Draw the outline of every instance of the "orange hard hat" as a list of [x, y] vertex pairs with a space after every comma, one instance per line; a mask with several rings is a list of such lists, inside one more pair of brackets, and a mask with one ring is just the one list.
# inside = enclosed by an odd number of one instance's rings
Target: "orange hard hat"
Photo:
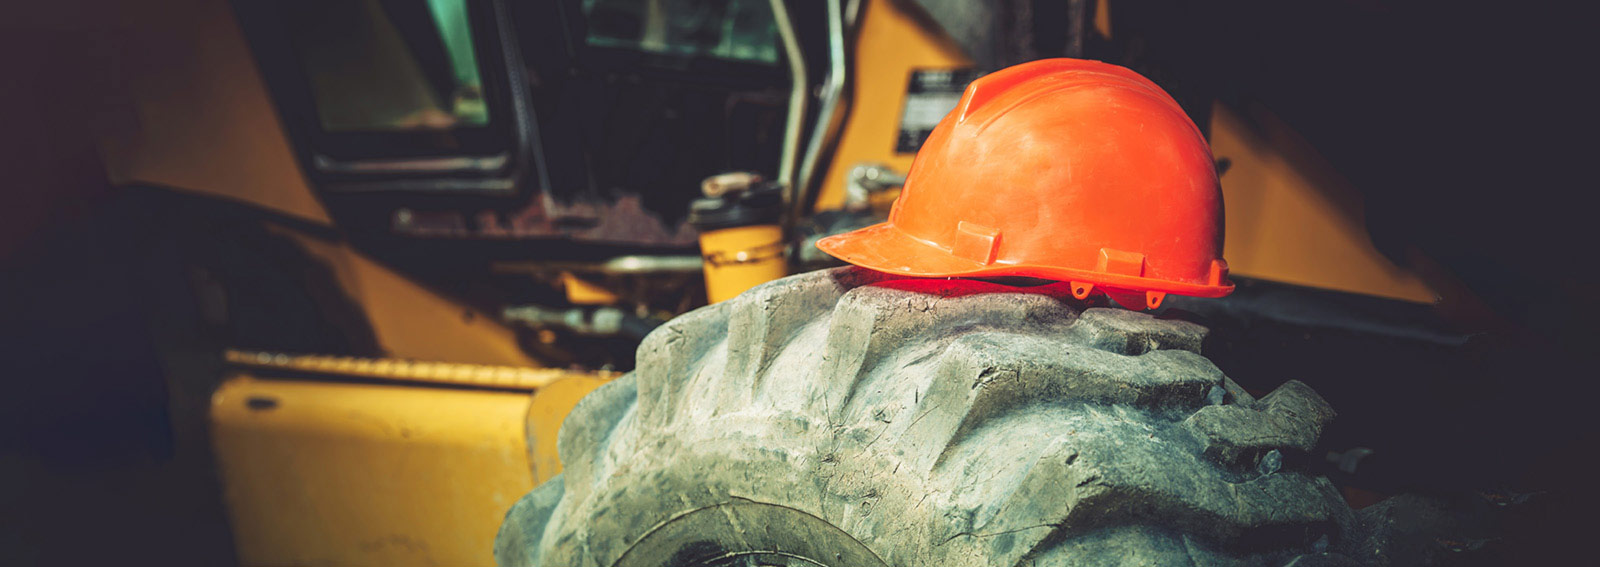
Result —
[[917, 154], [887, 222], [818, 241], [818, 248], [849, 263], [892, 274], [932, 277], [1024, 276], [1066, 281], [1080, 300], [1098, 288], [1129, 309], [1156, 308], [1167, 293], [1217, 298], [1233, 291], [1222, 252], [1222, 199], [1210, 148], [1200, 131], [1171, 97], [1149, 80], [1125, 68], [1087, 60], [1049, 59], [1013, 66], [982, 77], [969, 85], [957, 107], [938, 124]]

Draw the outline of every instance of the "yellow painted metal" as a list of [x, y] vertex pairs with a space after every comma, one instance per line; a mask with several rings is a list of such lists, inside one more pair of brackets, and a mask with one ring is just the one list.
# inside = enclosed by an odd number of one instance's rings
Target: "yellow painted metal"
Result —
[[923, 26], [921, 22], [932, 22], [914, 3], [894, 0], [868, 0], [860, 17], [860, 30], [853, 61], [853, 106], [833, 160], [829, 166], [817, 199], [816, 210], [838, 209], [843, 205], [848, 174], [851, 168], [862, 163], [882, 164], [902, 173], [909, 169], [914, 155], [895, 153], [895, 147], [910, 74], [915, 69], [948, 69], [971, 66], [971, 60], [954, 41], [938, 29]]
[[599, 285], [594, 284], [576, 276], [569, 272], [561, 272], [560, 279], [567, 296], [568, 301], [576, 305], [611, 305], [616, 303], [620, 300], [615, 293]]
[[114, 85], [102, 97], [109, 102], [97, 122], [101, 127], [100, 144], [109, 179], [115, 184], [150, 184], [239, 201], [324, 225], [332, 222], [303, 175], [228, 0], [156, 0], [134, 3], [96, 2], [95, 9], [116, 10], [119, 34], [119, 67], [138, 71], [124, 74], [125, 81]]
[[563, 470], [557, 450], [557, 443], [560, 426], [574, 407], [585, 395], [614, 378], [615, 374], [597, 374], [590, 375], [571, 374], [540, 389], [534, 393], [527, 415], [526, 424], [527, 446], [536, 484], [548, 480]]
[[393, 567], [435, 565], [493, 565], [492, 542], [506, 509], [535, 485], [525, 439], [530, 398], [526, 393], [413, 386], [258, 379], [242, 373], [229, 378], [214, 394], [211, 409], [212, 435], [240, 563], [245, 566], [318, 565]]
[[492, 316], [433, 291], [371, 259], [344, 242], [324, 240], [285, 227], [269, 224], [268, 229], [294, 239], [312, 256], [324, 262], [334, 273], [345, 293], [363, 308], [382, 348], [389, 357], [468, 363], [520, 366], [540, 366], [518, 346], [515, 333]]
[[1097, 0], [1094, 19], [1094, 28], [1104, 39], [1112, 39], [1112, 34], [1110, 22], [1110, 4], [1109, 0]]
[[[232, 365], [268, 370], [330, 374], [345, 378], [360, 378], [428, 384], [534, 391], [578, 374], [568, 370], [395, 359], [378, 359], [340, 356], [312, 355], [231, 350], [225, 352], [224, 359]], [[595, 376], [610, 377], [611, 373], [600, 372]]]
[[713, 303], [732, 298], [752, 287], [788, 275], [781, 227], [772, 224], [721, 229], [702, 232], [699, 239], [704, 259], [704, 268], [708, 300]]
[[1247, 121], [1225, 105], [1214, 105], [1212, 124], [1212, 148], [1215, 156], [1232, 161], [1222, 180], [1226, 223], [1225, 255], [1233, 274], [1296, 284], [1419, 302], [1433, 302], [1437, 295], [1412, 272], [1396, 265], [1375, 249], [1365, 228], [1361, 194], [1285, 124], [1260, 108]]

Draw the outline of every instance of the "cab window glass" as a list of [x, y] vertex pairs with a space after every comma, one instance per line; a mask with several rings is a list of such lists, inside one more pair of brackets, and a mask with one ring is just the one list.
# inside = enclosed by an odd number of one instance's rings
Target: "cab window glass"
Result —
[[293, 47], [306, 75], [322, 129], [333, 132], [415, 130], [434, 130], [487, 125], [489, 118], [465, 0], [288, 0], [282, 4]]
[[633, 49], [643, 51], [688, 56], [703, 56], [776, 65], [780, 54], [776, 24], [768, 0], [584, 0], [583, 7], [588, 23], [587, 43], [594, 46]]

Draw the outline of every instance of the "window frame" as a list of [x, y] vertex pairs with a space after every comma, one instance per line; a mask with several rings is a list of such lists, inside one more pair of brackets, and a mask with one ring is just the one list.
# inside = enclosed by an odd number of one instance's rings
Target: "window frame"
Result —
[[527, 192], [523, 179], [539, 179], [536, 130], [525, 125], [533, 124], [532, 110], [525, 99], [526, 89], [514, 45], [503, 35], [505, 8], [500, 0], [465, 0], [488, 122], [481, 126], [460, 126], [444, 129], [332, 131], [323, 126], [309, 78], [288, 33], [288, 27], [278, 2], [271, 0], [233, 0], [234, 8], [283, 121], [301, 159], [302, 168], [324, 190], [339, 192], [393, 192], [408, 193], [520, 195]]

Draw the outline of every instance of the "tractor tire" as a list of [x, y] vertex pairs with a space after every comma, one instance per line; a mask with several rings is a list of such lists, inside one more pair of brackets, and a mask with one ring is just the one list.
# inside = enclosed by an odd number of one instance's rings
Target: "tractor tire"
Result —
[[906, 280], [846, 267], [794, 276], [752, 289], [735, 299], [688, 313], [655, 330], [639, 347], [637, 371], [589, 394], [565, 421], [557, 447], [566, 472], [531, 492], [509, 511], [496, 543], [496, 559], [504, 567], [766, 566], [1259, 565], [1355, 565], [1339, 551], [1360, 548], [1346, 537], [1361, 529], [1336, 489], [1326, 479], [1303, 472], [1306, 456], [1333, 412], [1312, 390], [1294, 380], [1255, 400], [1197, 352], [1207, 330], [1196, 324], [1122, 310], [1082, 307], [1063, 283], [1025, 288], [973, 280]]

